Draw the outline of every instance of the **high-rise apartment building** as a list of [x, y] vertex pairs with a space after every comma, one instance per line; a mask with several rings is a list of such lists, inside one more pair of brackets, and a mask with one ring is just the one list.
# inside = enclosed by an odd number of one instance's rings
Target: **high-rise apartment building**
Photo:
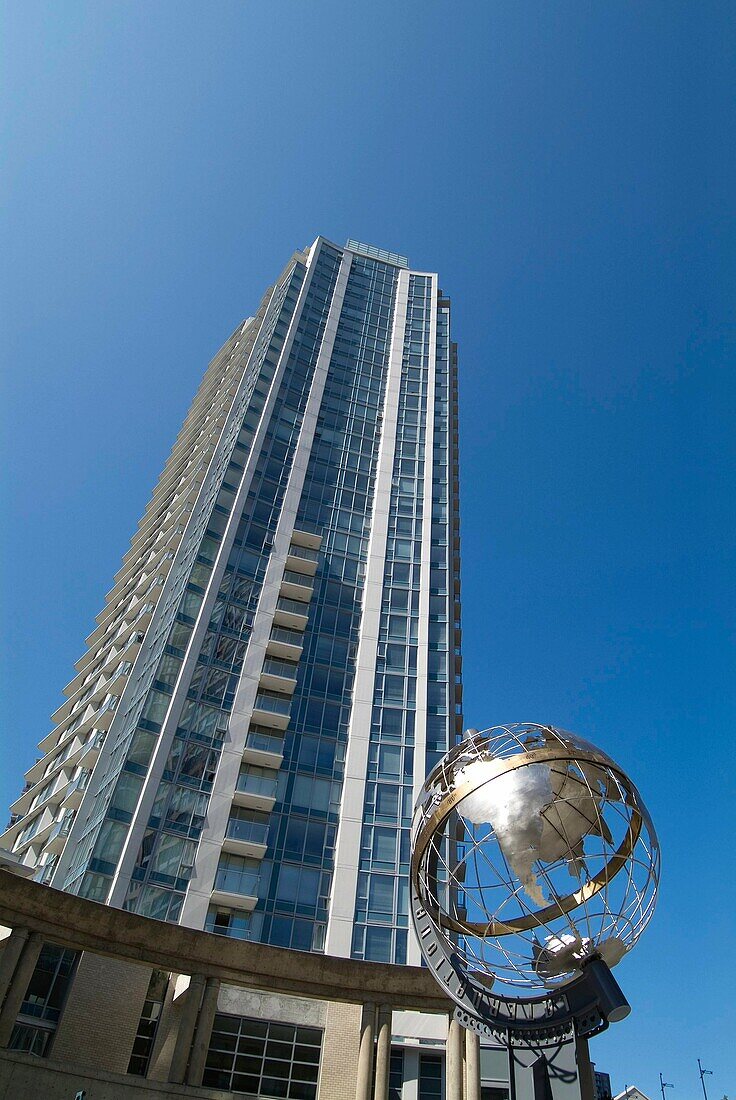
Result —
[[408, 915], [409, 828], [413, 803], [427, 773], [461, 730], [456, 350], [450, 339], [450, 305], [433, 274], [412, 270], [404, 257], [351, 241], [342, 249], [319, 237], [305, 252], [296, 252], [254, 316], [239, 326], [210, 365], [97, 621], [22, 794], [12, 806], [12, 822], [0, 840], [46, 884], [137, 913], [233, 937], [367, 960], [420, 963]]

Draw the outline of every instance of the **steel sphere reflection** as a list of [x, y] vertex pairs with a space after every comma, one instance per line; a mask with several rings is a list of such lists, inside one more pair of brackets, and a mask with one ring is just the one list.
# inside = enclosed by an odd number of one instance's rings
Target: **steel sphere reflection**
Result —
[[419, 933], [418, 914], [430, 921], [434, 932], [428, 940], [426, 923], [419, 938], [424, 950], [433, 938], [455, 969], [499, 993], [523, 998], [558, 988], [578, 976], [587, 961], [598, 956], [612, 968], [638, 939], [654, 911], [659, 874], [659, 849], [652, 822], [635, 786], [611, 758], [578, 736], [549, 726], [521, 723], [474, 732], [446, 754], [428, 777], [416, 805], [412, 830], [412, 891], [418, 903], [413, 916]]

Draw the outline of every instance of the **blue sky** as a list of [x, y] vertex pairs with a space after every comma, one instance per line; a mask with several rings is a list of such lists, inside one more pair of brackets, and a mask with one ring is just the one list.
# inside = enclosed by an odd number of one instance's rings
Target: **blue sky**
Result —
[[434, 2], [189, 2], [22, 4], [2, 4], [2, 178], [3, 540], [4, 671], [0, 805], [14, 798], [84, 642], [209, 357], [258, 300], [294, 248], [322, 233], [340, 243], [350, 236], [408, 254], [413, 264], [437, 271], [452, 302], [461, 373], [461, 467], [466, 723], [478, 726], [524, 719], [554, 722], [594, 739], [632, 773], [652, 811], [665, 855], [658, 914], [636, 950], [616, 971], [635, 1011], [593, 1044], [592, 1056], [619, 1089], [634, 1081], [655, 1100], [660, 1069], [676, 1087], [667, 1100], [698, 1098], [697, 1056], [715, 1072], [707, 1083], [713, 1100], [736, 1088], [730, 965], [734, 936], [733, 723], [734, 379], [734, 8], [726, 2]]

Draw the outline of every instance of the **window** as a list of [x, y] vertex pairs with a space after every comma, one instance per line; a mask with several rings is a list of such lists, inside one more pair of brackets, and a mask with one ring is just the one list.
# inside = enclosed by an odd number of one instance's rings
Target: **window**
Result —
[[150, 690], [140, 721], [141, 726], [154, 732], [158, 732], [165, 717], [169, 705], [171, 701], [170, 696], [155, 690]]
[[269, 814], [241, 807], [233, 807], [229, 819], [226, 832], [227, 837], [236, 840], [259, 844], [266, 844], [268, 838]]
[[278, 770], [252, 765], [242, 767], [238, 778], [237, 787], [238, 791], [271, 798], [275, 798], [278, 779]]
[[203, 1079], [204, 1087], [243, 1092], [262, 1097], [287, 1097], [291, 1100], [316, 1100], [322, 1037], [322, 1030], [268, 1021], [216, 1014]]
[[254, 897], [258, 891], [260, 861], [249, 857], [243, 857], [228, 853], [221, 853], [220, 860], [215, 881], [215, 888], [224, 892]]
[[419, 1100], [440, 1100], [442, 1093], [442, 1055], [428, 1054], [420, 1054], [419, 1061]]
[[109, 809], [117, 811], [115, 815], [129, 822], [135, 809], [142, 786], [142, 780], [134, 775], [123, 773], [117, 783]]
[[151, 863], [151, 871], [150, 878], [159, 884], [176, 886], [180, 889], [184, 889], [191, 875], [196, 847], [195, 841], [165, 833], [161, 835], [155, 855]]
[[313, 906], [317, 904], [320, 880], [320, 871], [287, 863], [283, 863], [279, 870], [277, 894], [277, 900], [296, 904]]
[[19, 1017], [11, 1036], [9, 1048], [43, 1056], [47, 1053], [49, 1044], [58, 1022], [65, 999], [71, 984], [78, 957], [76, 952], [51, 944], [44, 944], [21, 1006]]
[[168, 974], [162, 971], [154, 970], [151, 976], [146, 1000], [143, 1007], [127, 1071], [131, 1075], [146, 1077], [155, 1039], [161, 1012], [168, 984]]
[[47, 1028], [18, 1023], [14, 1025], [9, 1044], [9, 1049], [31, 1054], [41, 1057], [45, 1056], [53, 1031]]
[[402, 1100], [402, 1095], [404, 1072], [404, 1053], [403, 1049], [392, 1049], [390, 1055], [389, 1085], [388, 1100]]

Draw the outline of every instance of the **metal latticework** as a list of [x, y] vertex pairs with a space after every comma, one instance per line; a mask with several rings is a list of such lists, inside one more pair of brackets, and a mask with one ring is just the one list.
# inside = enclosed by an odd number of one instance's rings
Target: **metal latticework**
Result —
[[519, 997], [554, 989], [578, 975], [584, 962], [597, 954], [611, 967], [633, 946], [651, 917], [655, 903], [659, 873], [659, 850], [654, 828], [636, 787], [610, 757], [577, 736], [550, 726], [522, 723], [475, 732], [443, 758], [427, 779], [415, 811], [413, 833], [412, 885], [434, 926], [434, 932], [454, 958], [457, 968], [486, 985]]

